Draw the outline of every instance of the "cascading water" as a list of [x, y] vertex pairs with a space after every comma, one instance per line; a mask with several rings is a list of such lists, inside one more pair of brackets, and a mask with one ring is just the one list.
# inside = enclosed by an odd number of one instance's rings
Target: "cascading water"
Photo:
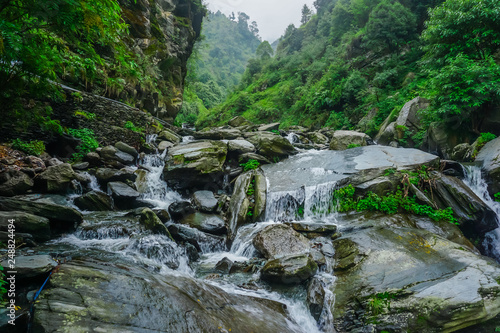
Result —
[[[274, 216], [267, 222], [256, 223], [239, 228], [231, 249], [226, 251], [224, 237], [210, 237], [192, 228], [192, 233], [200, 233], [198, 241], [201, 251], [201, 260], [190, 266], [186, 249], [174, 242], [168, 236], [146, 233], [137, 222], [136, 213], [118, 212], [85, 212], [84, 221], [74, 234], [67, 235], [53, 242], [48, 249], [53, 252], [55, 246], [59, 247], [62, 253], [71, 256], [84, 256], [95, 257], [126, 265], [132, 263], [149, 269], [159, 274], [182, 276], [191, 279], [205, 275], [202, 271], [203, 266], [211, 269], [222, 259], [227, 256], [232, 261], [247, 262], [252, 260], [263, 261], [254, 258], [257, 253], [251, 242], [257, 233], [268, 225], [280, 222], [278, 217], [288, 215], [287, 203], [280, 207], [280, 198], [289, 194], [270, 193], [271, 200], [266, 212], [266, 216]], [[317, 275], [325, 289], [324, 310], [318, 323], [312, 316], [305, 301], [306, 291], [303, 286], [295, 287], [285, 294], [271, 290], [261, 282], [258, 274], [231, 274], [219, 279], [204, 279], [205, 283], [212, 284], [232, 294], [256, 297], [276, 301], [285, 304], [290, 318], [301, 327], [302, 332], [334, 332], [331, 313], [334, 297], [331, 290], [335, 280], [331, 272], [331, 263]], [[181, 195], [169, 188], [162, 178], [166, 152], [146, 155], [141, 162], [141, 167], [147, 171], [144, 180], [146, 184], [142, 199], [159, 208], [166, 209], [171, 203], [182, 199]], [[335, 187], [335, 183], [331, 182], [321, 185], [304, 187], [303, 192], [290, 195], [296, 199], [301, 199], [301, 206], [291, 208], [304, 209], [303, 219], [311, 220], [316, 217], [325, 217], [330, 210], [327, 198]], [[249, 289], [240, 286], [245, 284], [257, 285], [259, 289]], [[91, 188], [99, 191], [97, 181]], [[148, 142], [154, 142], [155, 137], [148, 137]]]
[[[171, 203], [182, 200], [182, 197], [176, 192], [170, 189], [162, 178], [162, 176], [165, 164], [165, 157], [168, 150], [164, 150], [163, 153], [150, 154], [145, 156], [141, 163], [142, 166], [148, 171], [146, 177], [146, 190], [143, 194], [142, 199], [158, 207], [166, 209]], [[147, 144], [156, 141], [156, 135], [147, 136]]]
[[496, 229], [486, 234], [483, 245], [486, 251], [486, 254], [494, 258], [499, 262], [500, 262], [500, 203], [493, 200], [489, 194], [486, 182], [482, 176], [481, 168], [477, 166], [466, 166], [466, 177], [464, 181], [478, 197], [479, 197], [497, 214], [497, 223], [499, 223], [499, 228]]
[[300, 138], [295, 133], [291, 132], [286, 136], [286, 139], [292, 144], [294, 144], [301, 143]]

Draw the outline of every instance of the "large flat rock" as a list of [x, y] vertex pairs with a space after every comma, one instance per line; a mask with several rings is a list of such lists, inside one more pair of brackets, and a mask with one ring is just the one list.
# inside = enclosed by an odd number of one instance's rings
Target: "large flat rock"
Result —
[[228, 293], [219, 288], [188, 277], [159, 274], [147, 271], [137, 266], [126, 267], [94, 261], [75, 261], [61, 266], [60, 270], [52, 276], [50, 287], [42, 293], [37, 304], [34, 321], [35, 332], [151, 332], [164, 332], [175, 333], [198, 332], [216, 333], [232, 331], [237, 332], [301, 332], [300, 328], [289, 318], [281, 303]]
[[[336, 262], [335, 269], [337, 278], [335, 290], [336, 299], [334, 313], [336, 328], [341, 332], [361, 332], [363, 328], [375, 323], [377, 331], [389, 328], [396, 331], [443, 332], [450, 332], [486, 321], [500, 314], [500, 266], [488, 258], [476, 255], [459, 244], [450, 241], [426, 230], [402, 227], [373, 226], [369, 228], [360, 226], [350, 232], [346, 231], [344, 236], [334, 241]], [[351, 312], [356, 312], [361, 321], [353, 320]]]
[[303, 186], [314, 186], [335, 181], [338, 182], [354, 176], [362, 176], [371, 171], [378, 171], [380, 176], [386, 169], [395, 168], [399, 170], [412, 169], [422, 165], [432, 165], [438, 162], [439, 158], [434, 155], [415, 149], [396, 148], [383, 146], [367, 146], [340, 151], [312, 151], [294, 156], [280, 163], [261, 166], [269, 182], [269, 187], [274, 192], [296, 190]]

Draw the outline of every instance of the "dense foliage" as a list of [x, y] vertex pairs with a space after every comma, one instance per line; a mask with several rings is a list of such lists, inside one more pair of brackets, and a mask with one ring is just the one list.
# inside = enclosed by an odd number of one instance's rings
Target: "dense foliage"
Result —
[[[210, 109], [223, 102], [229, 91], [240, 82], [248, 61], [254, 54], [260, 43], [258, 36], [258, 29], [255, 22], [249, 23], [249, 17], [244, 13], [238, 13], [238, 17], [234, 16], [228, 17], [220, 12], [208, 14], [203, 23], [203, 40], [197, 43], [195, 54], [188, 61], [188, 75], [186, 79], [186, 88], [184, 94], [184, 103], [181, 112], [176, 119], [178, 123], [189, 122], [194, 123], [199, 113], [206, 113], [206, 109]], [[267, 55], [272, 56], [272, 48], [269, 52], [270, 45], [267, 49], [262, 48], [263, 56]]]
[[[126, 35], [126, 26], [121, 17], [121, 9], [117, 2], [112, 0], [85, 1], [57, 0], [48, 2], [29, 0], [18, 1], [10, 0], [2, 0], [0, 7], [0, 90], [5, 98], [15, 93], [19, 94], [20, 90], [34, 88], [41, 90], [47, 79], [55, 80], [64, 79], [78, 79], [87, 84], [97, 79], [110, 81], [137, 75], [137, 65], [119, 42], [120, 37]], [[99, 49], [107, 47], [113, 51], [114, 57], [108, 60], [99, 54]], [[37, 83], [35, 88], [31, 83]]]
[[385, 196], [380, 196], [369, 191], [366, 196], [354, 198], [355, 189], [351, 184], [334, 192], [334, 197], [337, 203], [337, 209], [339, 212], [358, 211], [376, 211], [388, 214], [394, 214], [400, 212], [412, 213], [417, 215], [426, 216], [436, 221], [443, 220], [454, 224], [458, 224], [450, 206], [443, 210], [436, 209], [428, 205], [418, 203], [416, 197], [407, 195], [403, 190], [399, 189], [395, 193], [390, 193]]
[[459, 125], [476, 131], [485, 110], [500, 100], [500, 68], [499, 64], [500, 36], [500, 5], [498, 1], [452, 0], [419, 0], [415, 1], [397, 0], [323, 0], [315, 2], [316, 14], [304, 21], [302, 27], [288, 26], [278, 45], [274, 58], [264, 59], [257, 56], [250, 60], [238, 91], [229, 95], [225, 102], [199, 117], [197, 123], [199, 127], [224, 123], [233, 116], [240, 115], [257, 122], [282, 121], [282, 128], [294, 125], [341, 128], [357, 128], [373, 136], [383, 121], [392, 113], [399, 111], [406, 102], [419, 95], [431, 99], [432, 104], [424, 116], [424, 122], [445, 121], [459, 117]]

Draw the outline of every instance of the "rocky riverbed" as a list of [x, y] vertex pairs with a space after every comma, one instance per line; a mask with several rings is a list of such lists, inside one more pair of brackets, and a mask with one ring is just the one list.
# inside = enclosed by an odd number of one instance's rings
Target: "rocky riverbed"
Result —
[[[496, 327], [500, 308], [500, 278], [498, 224], [499, 204], [490, 199], [498, 185], [496, 156], [500, 155], [500, 140], [490, 141], [477, 157], [484, 169], [484, 176], [478, 166], [464, 166], [419, 150], [376, 145], [367, 135], [351, 131], [311, 131], [298, 127], [286, 132], [278, 130], [279, 124], [255, 125], [238, 116], [226, 126], [197, 132], [189, 129], [164, 128], [148, 136], [140, 147], [118, 142], [89, 154], [78, 164], [51, 156], [34, 157], [15, 152], [1, 160], [3, 171], [0, 175], [0, 241], [8, 241], [8, 219], [15, 219], [17, 244], [18, 292], [17, 331], [24, 331], [29, 322], [35, 332], [230, 332], [454, 332], [478, 332]], [[401, 209], [388, 213], [367, 210], [342, 212], [337, 190], [351, 185], [355, 198], [386, 197], [402, 191], [419, 205], [443, 210], [451, 207], [455, 224]], [[28, 320], [29, 301], [51, 271], [52, 275], [35, 304], [34, 315]], [[13, 327], [2, 321], [2, 332]], [[410, 181], [411, 176], [423, 180], [424, 184]]]

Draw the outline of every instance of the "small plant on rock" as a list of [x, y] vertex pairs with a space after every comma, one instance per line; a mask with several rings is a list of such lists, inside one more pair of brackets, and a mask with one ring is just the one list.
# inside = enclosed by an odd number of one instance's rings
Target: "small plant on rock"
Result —
[[133, 122], [129, 121], [127, 121], [124, 126], [124, 128], [125, 128], [138, 133], [142, 133], [144, 132], [144, 128], [140, 127], [136, 127]]
[[99, 144], [95, 137], [94, 132], [90, 129], [86, 128], [80, 129], [68, 129], [68, 134], [76, 138], [81, 140], [80, 144], [77, 148], [80, 152], [73, 154], [73, 159], [78, 160], [82, 159], [87, 153], [94, 151], [99, 147]]
[[242, 166], [245, 172], [251, 170], [256, 169], [260, 167], [260, 163], [257, 160], [251, 159], [244, 163], [239, 165]]

